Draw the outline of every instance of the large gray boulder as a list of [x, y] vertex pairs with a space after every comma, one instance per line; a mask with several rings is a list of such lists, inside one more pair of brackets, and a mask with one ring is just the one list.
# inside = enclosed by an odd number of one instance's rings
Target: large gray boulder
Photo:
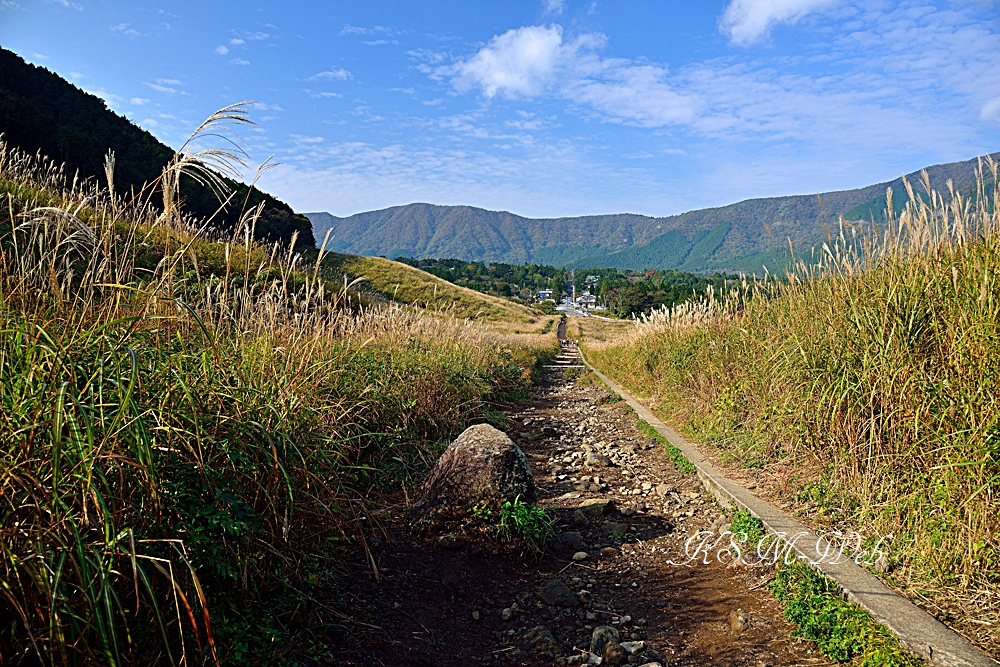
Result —
[[414, 504], [408, 512], [409, 520], [419, 522], [423, 528], [451, 519], [466, 517], [474, 506], [483, 506], [495, 512], [504, 502], [512, 502], [519, 497], [524, 503], [533, 504], [536, 500], [536, 488], [527, 458], [517, 445], [503, 432], [487, 424], [479, 424], [470, 427], [451, 443], [439, 459], [418, 491]]

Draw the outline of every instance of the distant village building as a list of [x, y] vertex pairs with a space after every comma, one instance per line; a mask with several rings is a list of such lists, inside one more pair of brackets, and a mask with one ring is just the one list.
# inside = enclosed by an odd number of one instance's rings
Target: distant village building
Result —
[[538, 294], [538, 298], [545, 299], [552, 298], [553, 291], [550, 289], [543, 289], [545, 290], [540, 290]]
[[597, 297], [589, 292], [589, 290], [584, 290], [583, 293], [574, 300], [577, 307], [584, 309], [591, 309], [595, 307], [597, 302]]

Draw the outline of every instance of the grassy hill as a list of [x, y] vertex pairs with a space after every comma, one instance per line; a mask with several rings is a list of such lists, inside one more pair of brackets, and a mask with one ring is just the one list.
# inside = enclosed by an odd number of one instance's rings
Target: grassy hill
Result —
[[[0, 418], [0, 663], [53, 665], [242, 664], [312, 664], [337, 662], [338, 636], [315, 610], [338, 601], [337, 563], [348, 548], [364, 554], [371, 532], [373, 506], [384, 491], [414, 484], [448, 441], [469, 425], [487, 420], [495, 403], [527, 396], [538, 364], [558, 351], [554, 335], [512, 335], [423, 309], [369, 303], [344, 288], [339, 269], [366, 275], [373, 287], [389, 293], [398, 279], [408, 300], [440, 305], [446, 292], [463, 314], [498, 320], [511, 304], [440, 284], [431, 276], [393, 262], [338, 256], [325, 266], [300, 265], [301, 257], [252, 242], [224, 243], [202, 234], [175, 209], [170, 216], [86, 184], [70, 185], [43, 160], [0, 146]], [[531, 319], [529, 312], [512, 310], [516, 322]]]
[[[762, 273], [765, 264], [772, 273], [780, 270], [789, 260], [789, 239], [798, 254], [827, 239], [827, 227], [836, 227], [841, 215], [847, 220], [881, 220], [887, 187], [894, 189], [896, 210], [902, 206], [906, 193], [902, 178], [857, 189], [808, 195], [752, 199], [722, 207], [703, 209], [661, 218], [624, 214], [532, 220], [507, 212], [490, 211], [467, 206], [441, 206], [413, 204], [339, 218], [326, 213], [307, 213], [319, 238], [332, 228], [331, 250], [364, 255], [431, 257], [458, 257], [469, 260], [543, 263], [572, 268], [671, 269], [708, 273], [716, 271]], [[945, 193], [950, 179], [956, 191], [969, 193], [974, 184], [976, 160], [927, 167], [932, 188]], [[906, 176], [915, 189], [922, 190], [920, 170]]]
[[369, 257], [331, 253], [324, 258], [323, 269], [347, 275], [349, 282], [360, 278], [359, 291], [385, 300], [421, 308], [433, 315], [473, 320], [492, 329], [515, 333], [546, 333], [552, 330], [559, 318], [507, 299], [486, 294], [454, 284], [424, 271], [399, 262], [378, 257]]
[[[889, 235], [865, 235], [864, 243], [831, 242], [832, 252], [820, 267], [801, 267], [793, 281], [752, 281], [723, 300], [659, 312], [632, 326], [608, 333], [583, 321], [584, 347], [591, 361], [633, 392], [740, 476], [757, 484], [756, 492], [797, 509], [797, 515], [817, 530], [855, 531], [869, 539], [890, 534], [882, 577], [995, 657], [1000, 656], [1000, 549], [997, 498], [1000, 493], [1000, 399], [996, 390], [1000, 369], [1000, 279], [1000, 194], [986, 181], [976, 191], [990, 194], [961, 201], [962, 224], [958, 224], [948, 193], [911, 199]], [[884, 661], [855, 659], [854, 664], [891, 664]]]
[[[126, 195], [157, 179], [175, 151], [127, 119], [108, 109], [103, 100], [80, 89], [49, 70], [29, 64], [13, 52], [0, 48], [0, 132], [7, 144], [30, 154], [41, 153], [63, 167], [68, 175], [76, 173], [106, 185], [105, 156], [112, 150], [115, 158], [114, 185], [119, 195]], [[224, 179], [232, 194], [231, 204], [216, 215], [220, 203], [212, 190], [188, 178], [181, 188], [186, 213], [200, 219], [214, 218], [213, 223], [218, 229], [231, 230], [238, 228], [242, 212], [262, 204], [263, 209], [257, 220], [255, 235], [261, 241], [288, 243], [296, 233], [299, 246], [314, 246], [311, 223], [285, 203], [261, 191], [230, 179]]]

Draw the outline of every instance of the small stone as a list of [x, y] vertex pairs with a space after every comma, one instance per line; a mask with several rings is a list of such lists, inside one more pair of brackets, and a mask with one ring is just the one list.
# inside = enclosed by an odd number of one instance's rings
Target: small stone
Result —
[[619, 511], [623, 516], [628, 517], [632, 516], [636, 513], [634, 509], [630, 507], [626, 507]]
[[625, 523], [608, 521], [604, 523], [604, 529], [606, 533], [612, 534], [616, 533], [622, 535], [628, 533], [630, 527]]
[[599, 551], [600, 558], [604, 560], [608, 560], [613, 558], [618, 555], [618, 551], [612, 547], [604, 547]]
[[657, 662], [649, 662], [639, 666], [640, 667], [663, 667], [661, 663]]
[[609, 457], [596, 452], [588, 452], [586, 458], [585, 464], [589, 467], [611, 467], [613, 464]]
[[589, 517], [597, 517], [615, 512], [615, 506], [613, 500], [605, 499], [589, 499], [582, 502], [579, 509]]
[[662, 484], [657, 485], [655, 490], [657, 494], [662, 497], [668, 496], [673, 490], [673, 488], [663, 482]]
[[481, 615], [480, 611], [476, 610], [472, 610], [472, 618], [474, 621], [478, 621], [481, 619]]
[[549, 629], [544, 626], [539, 625], [529, 629], [522, 634], [518, 639], [517, 644], [518, 648], [531, 653], [540, 654], [548, 652], [556, 653], [561, 651], [561, 647], [556, 640]]
[[875, 561], [874, 565], [876, 569], [880, 572], [884, 574], [888, 573], [890, 568], [888, 560], [884, 553], [880, 553], [879, 558]]
[[579, 509], [574, 511], [573, 520], [573, 525], [577, 527], [584, 528], [589, 526], [589, 520], [583, 510]]
[[518, 605], [515, 603], [509, 607], [502, 610], [501, 615], [502, 620], [506, 621], [510, 620], [514, 613], [519, 610]]
[[451, 551], [456, 551], [460, 550], [466, 546], [467, 540], [462, 536], [451, 534], [438, 537], [437, 543], [442, 548]]
[[586, 547], [586, 543], [581, 533], [576, 531], [569, 531], [561, 534], [559, 540], [561, 543], [570, 547], [577, 551], [584, 550]]
[[645, 650], [647, 644], [643, 641], [631, 641], [629, 642], [622, 642], [621, 647], [626, 650], [627, 653], [631, 655], [631, 654], [640, 653]]
[[749, 619], [746, 613], [738, 609], [730, 612], [729, 619], [730, 632], [735, 636], [738, 636], [743, 633], [746, 628]]
[[596, 621], [598, 617], [598, 613], [591, 611], [587, 611], [586, 614], [586, 620], [589, 621]]
[[603, 652], [601, 665], [621, 665], [627, 663], [629, 654], [618, 642], [610, 641], [605, 644]]
[[573, 606], [576, 602], [576, 597], [570, 589], [559, 579], [554, 579], [545, 584], [538, 592], [539, 597], [547, 604], [551, 606], [559, 606], [566, 607]]
[[613, 641], [616, 645], [620, 640], [619, 632], [616, 628], [608, 626], [598, 626], [593, 630], [590, 648], [590, 653], [598, 655], [603, 655], [605, 645]]
[[575, 562], [580, 562], [585, 560], [590, 556], [586, 551], [580, 551], [573, 554], [572, 560]]

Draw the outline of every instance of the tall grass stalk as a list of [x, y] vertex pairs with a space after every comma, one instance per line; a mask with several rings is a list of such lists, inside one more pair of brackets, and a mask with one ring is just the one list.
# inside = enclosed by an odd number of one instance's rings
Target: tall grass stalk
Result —
[[[228, 198], [219, 178], [244, 158], [235, 140], [224, 149], [182, 149], [151, 188], [126, 198], [66, 175], [48, 160], [0, 147], [0, 435], [0, 663], [85, 664], [186, 664], [269, 661], [273, 645], [255, 621], [252, 600], [265, 601], [260, 624], [271, 623], [268, 608], [297, 587], [315, 559], [331, 557], [357, 534], [369, 495], [420, 472], [424, 449], [484, 415], [491, 402], [523, 390], [530, 384], [532, 364], [550, 340], [513, 341], [458, 320], [429, 317], [409, 308], [364, 306], [344, 283], [290, 248], [264, 247], [251, 241], [259, 209], [246, 212], [242, 237], [214, 236], [209, 223], [185, 218], [178, 194], [181, 178], [194, 176]], [[217, 113], [197, 131], [194, 143], [247, 121], [243, 105]], [[313, 606], [300, 621], [322, 624]], [[107, 162], [107, 182], [113, 183], [113, 155]], [[303, 640], [293, 632], [286, 643]]]
[[589, 344], [588, 353], [600, 368], [654, 401], [662, 413], [697, 438], [715, 445], [723, 459], [779, 475], [779, 492], [820, 524], [859, 527], [869, 535], [896, 534], [890, 579], [975, 641], [996, 651], [1000, 645], [1000, 523], [996, 512], [1000, 482], [1000, 210], [996, 163], [982, 161], [974, 192], [934, 192], [926, 175], [917, 188], [906, 183], [908, 204], [894, 217], [891, 190], [883, 224], [850, 225], [844, 221], [781, 279], [749, 280], [723, 298], [651, 314], [614, 341]]

